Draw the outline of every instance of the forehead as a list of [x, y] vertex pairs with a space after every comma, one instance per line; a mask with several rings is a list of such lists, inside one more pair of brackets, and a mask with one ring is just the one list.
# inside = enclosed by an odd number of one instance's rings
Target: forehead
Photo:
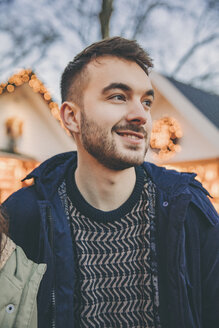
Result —
[[144, 71], [137, 63], [120, 58], [112, 56], [102, 56], [104, 57], [99, 57], [91, 61], [87, 66], [87, 71], [89, 75], [89, 81], [87, 87], [93, 89], [103, 88], [111, 83], [115, 83], [114, 82], [127, 84], [130, 88], [135, 89], [142, 89], [145, 93], [145, 90], [152, 89], [150, 79]]

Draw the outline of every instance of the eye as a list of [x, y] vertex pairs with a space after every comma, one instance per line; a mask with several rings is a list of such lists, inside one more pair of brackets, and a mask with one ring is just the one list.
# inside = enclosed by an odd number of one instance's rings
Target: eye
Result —
[[126, 99], [126, 97], [122, 94], [115, 94], [117, 95], [113, 95], [109, 97], [109, 99], [117, 101], [125, 101]]
[[152, 105], [152, 101], [147, 99], [148, 100], [145, 100], [142, 102], [144, 106], [145, 105], [147, 107], [151, 107]]

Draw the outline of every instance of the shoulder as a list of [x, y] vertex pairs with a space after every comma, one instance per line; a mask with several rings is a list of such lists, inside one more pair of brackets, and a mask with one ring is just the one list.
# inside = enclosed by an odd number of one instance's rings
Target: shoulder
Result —
[[151, 163], [145, 162], [143, 166], [146, 171], [151, 178], [157, 188], [161, 192], [163, 192], [171, 198], [174, 198], [178, 196], [187, 195], [190, 200], [190, 205], [193, 205], [193, 213], [197, 213], [202, 212], [204, 215], [212, 225], [217, 225], [219, 222], [219, 217], [214, 207], [209, 199], [210, 195], [207, 190], [203, 187], [201, 183], [195, 179], [197, 174], [193, 173], [178, 172], [174, 170], [169, 170], [163, 167], [159, 167]]
[[214, 226], [219, 224], [219, 216], [217, 212], [209, 198], [211, 197], [208, 191], [204, 188], [200, 182], [194, 179], [190, 182], [189, 186], [189, 190], [191, 194], [191, 201], [194, 205], [198, 212], [202, 212], [204, 215], [208, 220], [210, 224]]
[[28, 204], [31, 203], [31, 207], [36, 202], [38, 198], [36, 190], [35, 185], [30, 185], [32, 186], [22, 188], [10, 195], [3, 204], [3, 206], [8, 207], [9, 205], [13, 207], [18, 206], [19, 209], [19, 205], [25, 202]]
[[2, 205], [3, 209], [8, 217], [9, 217], [10, 221], [15, 219], [17, 220], [15, 221], [20, 220], [27, 223], [29, 223], [25, 221], [33, 220], [35, 216], [36, 213], [38, 213], [38, 205], [37, 203], [38, 199], [37, 194], [35, 189], [35, 185], [29, 187], [23, 188], [17, 191], [8, 197], [8, 198]]
[[168, 193], [177, 193], [179, 189], [181, 191], [183, 190], [182, 189], [189, 185], [190, 182], [195, 179], [196, 174], [194, 173], [189, 173], [179, 172], [175, 170], [171, 170], [167, 169], [164, 167], [160, 167], [152, 163], [146, 162], [143, 165], [143, 167], [146, 171], [149, 176], [158, 189], [162, 190]]
[[24, 249], [28, 257], [35, 260], [37, 257], [38, 246], [40, 229], [40, 224], [41, 218], [38, 204], [38, 200], [36, 191], [34, 186], [21, 189], [11, 195], [2, 205], [4, 211], [10, 222], [9, 227], [9, 234], [13, 241]]

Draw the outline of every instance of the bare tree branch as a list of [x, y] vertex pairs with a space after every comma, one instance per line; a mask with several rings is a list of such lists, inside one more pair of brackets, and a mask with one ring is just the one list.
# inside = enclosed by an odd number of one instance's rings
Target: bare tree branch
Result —
[[172, 75], [176, 75], [182, 68], [191, 56], [201, 47], [219, 38], [219, 34], [213, 34], [191, 46], [189, 50], [185, 53], [179, 61], [177, 65], [173, 71]]
[[[177, 74], [183, 72], [191, 63], [189, 58], [202, 60], [199, 52], [200, 48], [205, 52], [207, 48], [211, 50], [210, 63], [203, 62], [202, 71], [207, 72], [195, 77], [196, 72], [190, 74], [189, 80], [196, 83], [199, 79], [203, 83], [210, 81], [217, 81], [218, 76], [215, 72], [215, 65], [210, 66], [215, 60], [214, 52], [216, 48], [216, 41], [219, 37], [216, 32], [219, 24], [217, 17], [219, 2], [215, 0], [199, 0], [200, 6], [195, 7], [192, 0], [186, 6], [179, 0], [104, 0], [100, 1], [86, 0], [39, 0], [34, 2], [26, 0], [0, 0], [0, 35], [5, 41], [1, 42], [0, 53], [2, 58], [0, 62], [0, 72], [4, 73], [20, 66], [28, 65], [37, 69], [46, 62], [51, 71], [63, 69], [62, 52], [64, 58], [68, 58], [68, 54], [72, 54], [78, 46], [85, 46], [99, 38], [109, 37], [111, 33], [139, 40], [143, 47], [147, 45], [148, 50], [155, 57], [158, 69], [168, 76], [170, 71], [175, 78]], [[178, 61], [177, 49], [186, 49]], [[188, 37], [177, 38], [178, 31], [180, 34], [183, 29]], [[173, 51], [175, 55], [170, 62], [170, 55]], [[184, 45], [190, 42], [190, 48]], [[173, 30], [175, 22], [177, 31]]]
[[154, 10], [159, 8], [163, 8], [169, 11], [179, 11], [179, 10], [183, 11], [184, 9], [183, 7], [174, 5], [174, 6], [169, 4], [168, 2], [160, 1], [155, 1], [150, 4], [146, 4], [148, 5], [146, 6], [144, 11], [143, 9], [142, 11], [143, 5], [145, 2], [146, 1], [142, 0], [139, 7], [138, 14], [135, 19], [136, 23], [137, 23], [133, 32], [133, 38], [135, 38], [140, 34], [141, 34], [144, 27], [144, 24], [148, 19], [151, 14]]

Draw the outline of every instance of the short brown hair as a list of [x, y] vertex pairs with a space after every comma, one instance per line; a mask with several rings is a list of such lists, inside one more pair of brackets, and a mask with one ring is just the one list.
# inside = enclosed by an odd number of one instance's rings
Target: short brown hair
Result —
[[86, 48], [75, 57], [73, 61], [69, 62], [64, 71], [62, 75], [61, 82], [61, 92], [62, 102], [70, 100], [76, 102], [74, 103], [80, 104], [82, 100], [82, 92], [85, 86], [88, 81], [88, 77], [85, 69], [88, 63], [93, 59], [107, 55], [113, 56], [135, 62], [144, 70], [147, 75], [149, 74], [149, 69], [153, 67], [152, 60], [147, 52], [142, 48], [139, 45], [135, 40], [130, 40], [119, 37], [114, 37], [112, 38], [108, 38], [92, 44]]
[[2, 245], [2, 235], [3, 233], [7, 235], [8, 233], [8, 219], [6, 217], [5, 213], [3, 213], [3, 210], [1, 206], [0, 207], [0, 256], [1, 258], [1, 254], [4, 247], [4, 245]]

